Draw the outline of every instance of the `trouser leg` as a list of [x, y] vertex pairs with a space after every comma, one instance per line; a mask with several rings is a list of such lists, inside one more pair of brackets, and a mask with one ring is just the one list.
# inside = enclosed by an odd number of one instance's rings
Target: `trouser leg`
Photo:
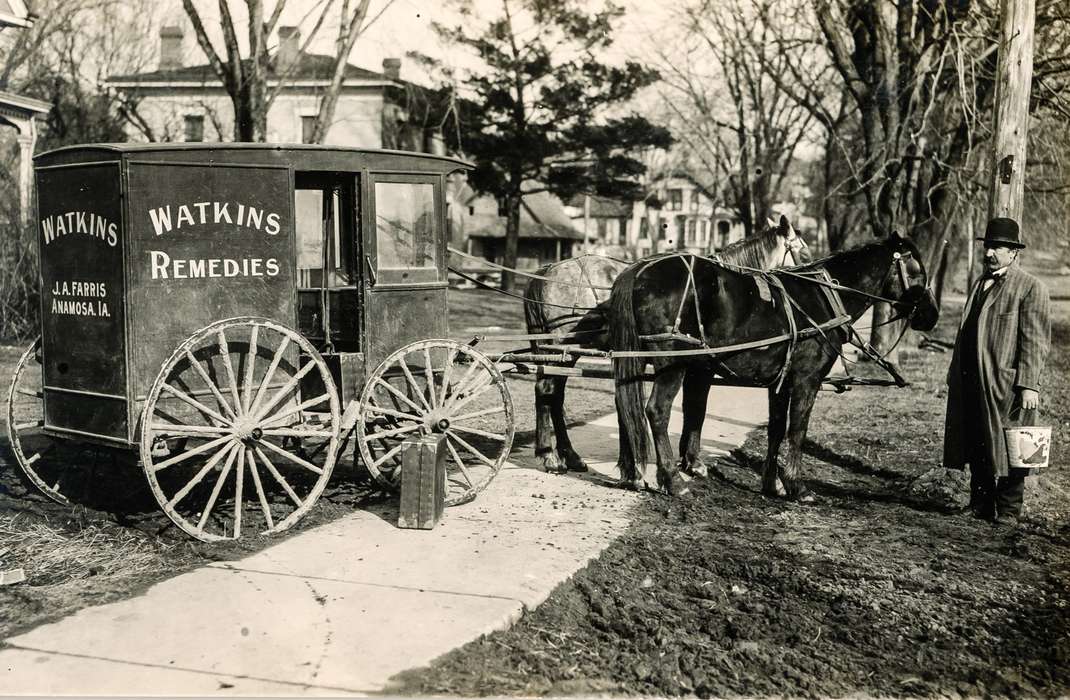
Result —
[[995, 501], [996, 491], [996, 480], [991, 471], [983, 462], [976, 461], [970, 463], [971, 475], [971, 490], [970, 507], [976, 517], [991, 518], [996, 515], [996, 505]]
[[1025, 477], [1028, 473], [1028, 470], [1012, 468], [1007, 476], [999, 478], [996, 487], [996, 507], [1000, 515], [1020, 516], [1024, 498]]

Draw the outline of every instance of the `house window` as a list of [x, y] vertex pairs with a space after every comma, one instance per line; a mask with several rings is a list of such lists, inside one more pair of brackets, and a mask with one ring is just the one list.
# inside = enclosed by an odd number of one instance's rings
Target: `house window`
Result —
[[301, 116], [301, 143], [314, 143], [314, 136], [316, 120], [316, 116]]
[[610, 243], [607, 239], [607, 220], [603, 218], [596, 218], [596, 231], [598, 240], [606, 243]]
[[729, 244], [730, 230], [730, 224], [726, 221], [721, 220], [717, 222], [718, 238], [718, 248], [722, 249]]
[[672, 211], [680, 211], [683, 207], [683, 192], [679, 189], [670, 189], [668, 192], [668, 209]]
[[649, 230], [650, 226], [649, 221], [645, 216], [640, 219], [639, 228], [639, 233], [638, 237], [642, 240], [647, 240], [649, 237]]
[[692, 212], [696, 212], [699, 210], [700, 200], [700, 193], [697, 189], [691, 192], [690, 205], [690, 209]]
[[664, 220], [659, 217], [658, 220], [658, 240], [665, 240], [667, 237], [668, 224], [667, 220]]
[[692, 245], [696, 243], [696, 224], [697, 222], [693, 219], [687, 221], [687, 229], [686, 240], [687, 244]]
[[184, 119], [185, 142], [200, 142], [204, 141], [204, 115], [186, 115]]

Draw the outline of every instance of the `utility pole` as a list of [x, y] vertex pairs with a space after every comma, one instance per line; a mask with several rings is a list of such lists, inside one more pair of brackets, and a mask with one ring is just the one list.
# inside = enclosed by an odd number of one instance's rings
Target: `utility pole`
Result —
[[1001, 34], [996, 79], [993, 150], [990, 164], [992, 168], [988, 214], [990, 219], [996, 217], [1009, 217], [1018, 221], [1026, 237], [1022, 219], [1029, 110], [1029, 99], [1033, 67], [1035, 0], [1001, 0]]

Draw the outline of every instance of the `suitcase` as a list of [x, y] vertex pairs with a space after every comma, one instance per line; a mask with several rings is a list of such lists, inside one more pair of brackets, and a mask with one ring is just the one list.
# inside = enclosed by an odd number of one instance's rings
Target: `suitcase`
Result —
[[404, 441], [402, 451], [402, 465], [400, 502], [398, 524], [399, 528], [433, 529], [443, 515], [445, 494], [445, 437], [439, 434], [416, 437]]

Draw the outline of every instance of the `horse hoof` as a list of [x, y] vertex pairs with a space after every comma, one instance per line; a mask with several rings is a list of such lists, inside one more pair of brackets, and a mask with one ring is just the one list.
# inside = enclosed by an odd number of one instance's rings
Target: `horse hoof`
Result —
[[565, 467], [555, 455], [551, 453], [551, 454], [544, 456], [542, 460], [542, 469], [546, 472], [552, 474], [561, 474], [565, 473]]
[[667, 494], [673, 497], [685, 497], [691, 494], [687, 481], [677, 474], [673, 476], [667, 487]]
[[694, 462], [687, 468], [686, 472], [687, 474], [696, 478], [708, 478], [709, 468], [702, 462]]
[[618, 487], [630, 491], [639, 492], [643, 490], [644, 486], [642, 479], [623, 479], [623, 478], [618, 481]]
[[569, 472], [583, 473], [589, 471], [589, 468], [585, 461], [576, 454], [574, 453], [563, 456], [563, 460]]

